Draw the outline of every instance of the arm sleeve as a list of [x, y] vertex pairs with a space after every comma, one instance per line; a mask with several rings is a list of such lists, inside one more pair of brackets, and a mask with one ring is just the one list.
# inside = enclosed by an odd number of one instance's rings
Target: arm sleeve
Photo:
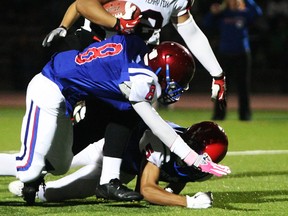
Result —
[[195, 162], [198, 155], [195, 151], [190, 148], [184, 141], [173, 129], [169, 124], [165, 122], [151, 105], [150, 103], [146, 102], [141, 102], [132, 104], [133, 107], [138, 114], [143, 120], [146, 124], [151, 130], [168, 148], [182, 159], [189, 165], [191, 165]]
[[222, 75], [223, 71], [218, 62], [207, 38], [195, 22], [191, 14], [189, 14], [190, 16], [185, 22], [176, 24], [173, 24], [174, 26], [185, 42], [189, 49], [192, 53], [204, 67], [213, 77], [218, 77]]

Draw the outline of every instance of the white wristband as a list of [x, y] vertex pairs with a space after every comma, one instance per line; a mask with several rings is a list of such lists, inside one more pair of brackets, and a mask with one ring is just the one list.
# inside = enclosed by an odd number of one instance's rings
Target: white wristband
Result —
[[193, 208], [194, 207], [194, 203], [192, 199], [194, 199], [194, 198], [187, 195], [186, 196], [187, 208]]

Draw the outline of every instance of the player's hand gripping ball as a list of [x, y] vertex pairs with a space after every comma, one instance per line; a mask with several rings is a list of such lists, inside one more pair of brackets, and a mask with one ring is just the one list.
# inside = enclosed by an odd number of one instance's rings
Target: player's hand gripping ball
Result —
[[134, 29], [136, 25], [140, 22], [141, 15], [141, 11], [138, 6], [131, 2], [122, 0], [116, 0], [107, 3], [103, 5], [104, 9], [112, 15], [117, 18], [117, 21], [113, 29], [120, 33], [125, 34], [129, 34], [134, 32]]

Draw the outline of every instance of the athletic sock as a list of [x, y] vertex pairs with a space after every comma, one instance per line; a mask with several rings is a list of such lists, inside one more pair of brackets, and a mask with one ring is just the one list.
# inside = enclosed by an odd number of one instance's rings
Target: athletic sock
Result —
[[104, 156], [103, 158], [102, 171], [100, 181], [100, 185], [108, 183], [112, 179], [116, 179], [114, 178], [120, 179], [120, 168], [122, 160], [123, 159], [112, 157]]

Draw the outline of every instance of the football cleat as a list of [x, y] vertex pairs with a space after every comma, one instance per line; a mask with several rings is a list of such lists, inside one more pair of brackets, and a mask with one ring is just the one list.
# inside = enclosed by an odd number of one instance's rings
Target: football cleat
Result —
[[37, 180], [28, 183], [24, 183], [24, 186], [22, 190], [22, 194], [23, 198], [26, 202], [27, 205], [34, 205], [35, 203], [36, 194], [39, 190], [39, 186], [42, 185], [44, 187], [45, 187], [44, 178], [44, 176], [40, 176]]
[[212, 192], [198, 192], [192, 197], [186, 196], [187, 202], [187, 206], [188, 208], [201, 209], [205, 209], [211, 207], [213, 203], [213, 197]]
[[24, 186], [24, 183], [18, 180], [14, 181], [13, 181], [9, 183], [8, 188], [9, 190], [13, 195], [21, 197], [22, 195], [22, 190]]
[[139, 193], [132, 190], [123, 185], [119, 179], [111, 179], [109, 183], [101, 185], [98, 185], [96, 188], [96, 197], [110, 200], [123, 201], [139, 201], [143, 199], [143, 196]]

